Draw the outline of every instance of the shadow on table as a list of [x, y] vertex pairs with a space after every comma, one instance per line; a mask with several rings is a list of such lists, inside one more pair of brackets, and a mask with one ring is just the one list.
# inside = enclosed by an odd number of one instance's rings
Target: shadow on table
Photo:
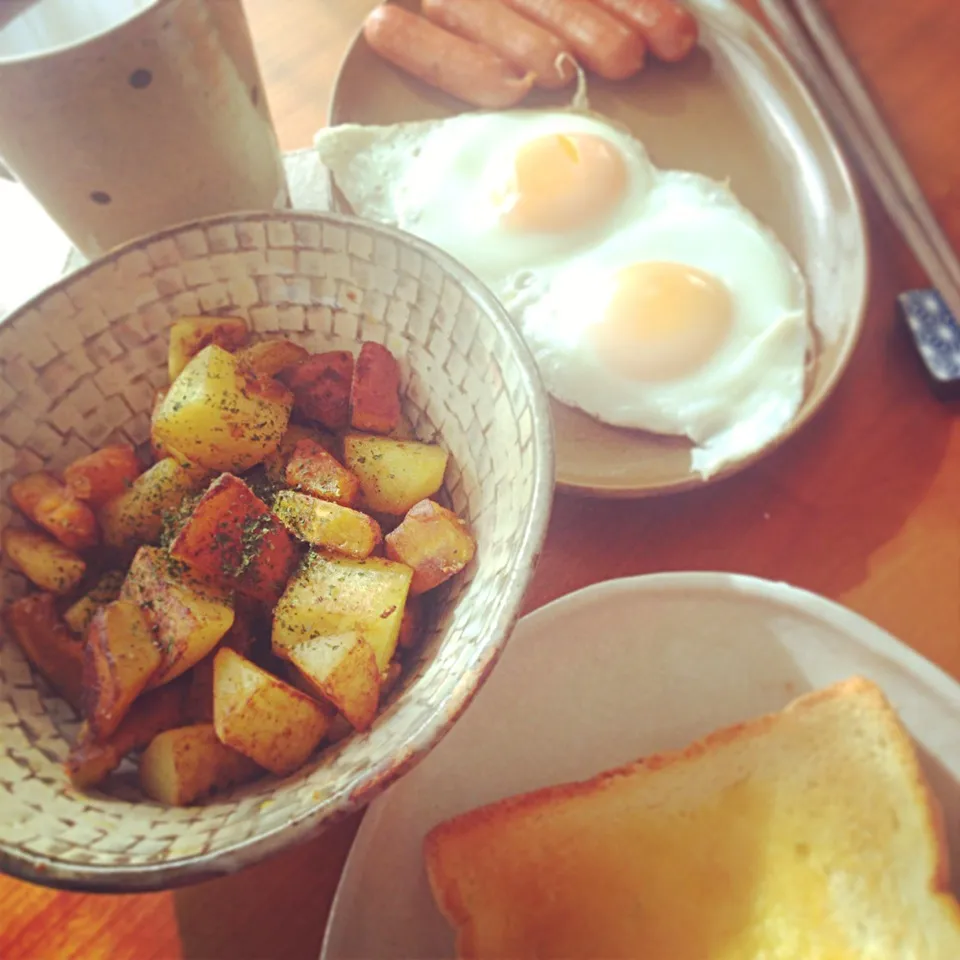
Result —
[[179, 890], [173, 895], [184, 960], [262, 960], [281, 957], [285, 960], [317, 960], [329, 910], [343, 866], [360, 818], [353, 817], [318, 837], [238, 874]]

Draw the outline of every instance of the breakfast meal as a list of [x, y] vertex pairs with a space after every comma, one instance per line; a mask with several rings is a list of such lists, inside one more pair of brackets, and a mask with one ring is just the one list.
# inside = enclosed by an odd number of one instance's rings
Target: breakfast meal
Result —
[[364, 39], [377, 54], [409, 74], [461, 100], [481, 108], [500, 109], [516, 105], [535, 87], [560, 88], [574, 80], [576, 62], [604, 79], [616, 81], [633, 77], [643, 68], [647, 50], [664, 62], [679, 62], [691, 52], [699, 38], [696, 19], [675, 0], [469, 0], [422, 0], [420, 15], [394, 3], [382, 4], [369, 13], [364, 25]]
[[656, 168], [642, 144], [619, 124], [589, 110], [568, 108], [467, 113], [445, 119], [372, 126], [347, 124], [321, 130], [314, 139], [318, 158], [330, 171], [341, 194], [356, 215], [401, 228], [439, 246], [474, 272], [504, 304], [534, 355], [547, 390], [557, 400], [609, 425], [690, 439], [692, 469], [705, 478], [763, 448], [786, 430], [803, 402], [815, 346], [804, 277], [778, 237], [743, 206], [728, 186], [696, 173]]
[[878, 686], [855, 677], [801, 697], [781, 711], [719, 731], [681, 750], [653, 756], [578, 783], [550, 787], [497, 802], [439, 824], [426, 837], [424, 851], [428, 879], [437, 905], [456, 933], [458, 956], [475, 958], [644, 957], [653, 960], [720, 960], [736, 958], [905, 958], [949, 960], [960, 956], [960, 905], [949, 891], [948, 855], [939, 805], [925, 781], [911, 738]]
[[270, 773], [283, 777], [299, 769], [321, 744], [369, 728], [403, 668], [402, 657], [423, 635], [426, 595], [458, 573], [473, 559], [476, 543], [464, 520], [437, 501], [449, 457], [442, 447], [411, 438], [401, 419], [399, 363], [384, 345], [363, 341], [356, 357], [344, 349], [315, 354], [284, 338], [250, 343], [246, 321], [229, 317], [186, 317], [172, 325], [168, 355], [169, 387], [159, 392], [152, 414], [149, 468], [130, 444], [111, 444], [69, 464], [60, 478], [44, 470], [21, 477], [10, 486], [10, 500], [32, 527], [7, 526], [2, 535], [3, 554], [38, 589], [10, 602], [2, 612], [10, 637], [54, 690], [83, 716], [83, 724], [65, 765], [74, 787], [89, 788], [103, 781], [130, 752], [142, 750], [138, 773], [144, 794], [163, 804], [193, 804], [214, 792]]

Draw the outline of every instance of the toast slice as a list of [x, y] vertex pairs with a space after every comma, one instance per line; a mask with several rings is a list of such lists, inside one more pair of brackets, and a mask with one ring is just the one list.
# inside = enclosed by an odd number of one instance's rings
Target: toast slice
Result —
[[801, 697], [782, 711], [719, 731], [683, 750], [650, 757], [584, 782], [547, 788], [472, 811], [437, 826], [425, 840], [426, 868], [437, 905], [456, 931], [458, 956], [470, 958], [637, 958], [663, 960], [960, 960], [960, 907], [948, 891], [948, 862], [939, 809], [924, 781], [911, 740], [880, 690], [869, 681], [855, 678]]

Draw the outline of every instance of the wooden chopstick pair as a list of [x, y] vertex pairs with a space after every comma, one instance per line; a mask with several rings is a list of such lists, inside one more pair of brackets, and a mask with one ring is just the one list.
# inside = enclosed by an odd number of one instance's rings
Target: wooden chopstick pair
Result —
[[831, 25], [815, 0], [759, 0], [759, 5], [803, 77], [859, 161], [888, 214], [896, 225], [955, 319], [960, 323], [960, 262], [930, 208], [917, 182], [845, 52]]

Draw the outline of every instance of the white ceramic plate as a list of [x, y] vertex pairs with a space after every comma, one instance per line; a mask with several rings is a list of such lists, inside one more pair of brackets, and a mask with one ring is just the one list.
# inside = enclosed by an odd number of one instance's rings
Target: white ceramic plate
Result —
[[953, 859], [960, 868], [960, 685], [904, 645], [859, 616], [823, 598], [782, 584], [725, 573], [678, 573], [609, 581], [569, 595], [522, 619], [494, 673], [452, 731], [422, 763], [370, 807], [350, 855], [331, 913], [321, 960], [452, 957], [454, 938], [433, 904], [421, 858], [422, 838], [438, 821], [508, 795], [586, 777], [653, 752], [680, 747], [714, 729], [780, 708], [801, 693], [858, 674], [880, 684], [917, 740], [930, 781], [944, 808]]

